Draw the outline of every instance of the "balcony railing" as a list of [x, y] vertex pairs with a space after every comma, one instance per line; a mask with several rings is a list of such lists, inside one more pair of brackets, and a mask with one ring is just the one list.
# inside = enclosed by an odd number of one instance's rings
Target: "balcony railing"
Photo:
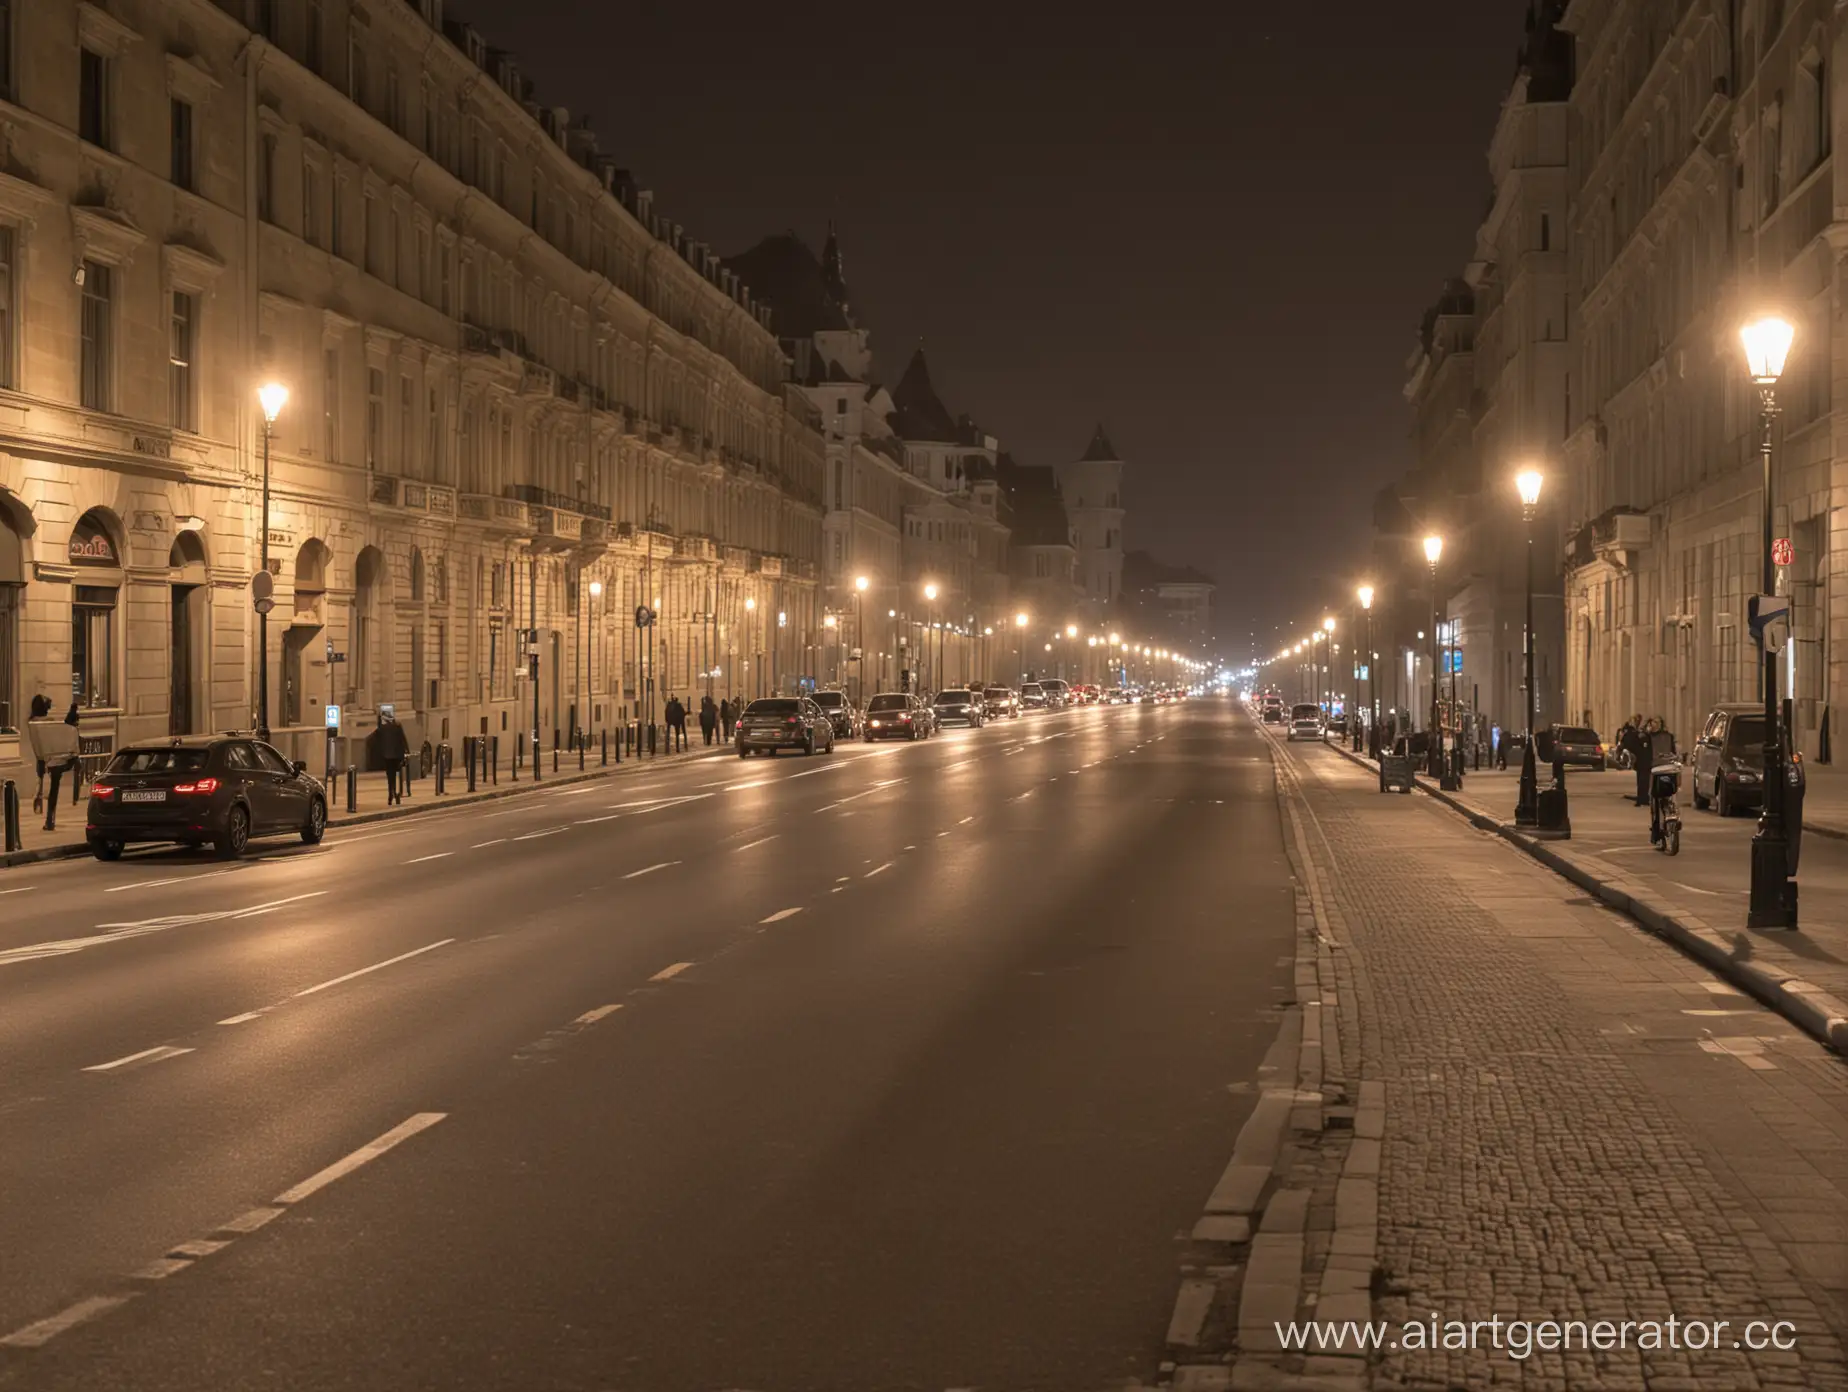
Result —
[[585, 517], [595, 518], [607, 522], [611, 518], [610, 508], [567, 495], [562, 495], [528, 484], [513, 484], [505, 486], [505, 495], [533, 505], [569, 512]]

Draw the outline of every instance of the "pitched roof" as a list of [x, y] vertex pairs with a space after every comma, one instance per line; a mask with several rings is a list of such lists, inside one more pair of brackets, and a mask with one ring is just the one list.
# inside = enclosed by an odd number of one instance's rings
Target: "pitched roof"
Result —
[[892, 393], [895, 408], [893, 426], [895, 433], [903, 439], [926, 442], [956, 443], [960, 438], [957, 422], [938, 396], [931, 381], [922, 346], [916, 350]]
[[722, 262], [742, 278], [757, 299], [773, 307], [776, 330], [784, 338], [808, 338], [817, 333], [853, 328], [846, 304], [831, 292], [822, 262], [794, 232], [767, 236], [749, 249]]
[[1080, 462], [1106, 461], [1111, 462], [1119, 461], [1119, 457], [1107, 436], [1101, 421], [1097, 426], [1093, 436]]

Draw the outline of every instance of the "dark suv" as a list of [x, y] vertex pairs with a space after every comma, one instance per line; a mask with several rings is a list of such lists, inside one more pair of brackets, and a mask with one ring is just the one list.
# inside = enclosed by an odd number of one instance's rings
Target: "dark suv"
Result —
[[757, 699], [748, 705], [737, 723], [735, 738], [737, 753], [742, 758], [758, 752], [774, 756], [783, 748], [798, 749], [808, 756], [820, 750], [832, 754], [835, 746], [835, 728], [828, 715], [810, 698], [798, 696]]
[[827, 714], [837, 738], [851, 740], [859, 735], [859, 715], [844, 692], [838, 691], [816, 691], [811, 698]]
[[294, 832], [311, 845], [322, 840], [328, 818], [325, 790], [300, 761], [292, 764], [268, 744], [246, 736], [176, 738], [168, 743], [130, 746], [118, 752], [90, 789], [85, 836], [94, 855], [101, 860], [117, 860], [129, 842], [173, 842], [196, 847], [209, 841], [222, 858], [241, 856], [252, 836]]

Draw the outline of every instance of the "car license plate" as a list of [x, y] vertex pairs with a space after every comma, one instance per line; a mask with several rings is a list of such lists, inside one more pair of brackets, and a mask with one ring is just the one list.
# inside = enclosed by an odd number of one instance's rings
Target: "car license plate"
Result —
[[125, 790], [121, 796], [122, 801], [145, 803], [164, 802], [167, 798], [167, 793], [165, 789]]

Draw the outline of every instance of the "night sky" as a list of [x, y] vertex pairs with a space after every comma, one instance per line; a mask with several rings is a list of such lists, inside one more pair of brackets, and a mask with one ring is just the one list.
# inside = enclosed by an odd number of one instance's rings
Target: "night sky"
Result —
[[773, 231], [796, 229], [816, 247], [835, 221], [860, 322], [871, 328], [881, 376], [891, 383], [921, 340], [946, 404], [977, 419], [1023, 462], [1045, 464], [1080, 454], [1100, 417], [1127, 463], [1127, 544], [1206, 569], [1218, 579], [1219, 636], [1227, 657], [1244, 657], [1244, 634], [1299, 608], [1303, 585], [1346, 578], [1364, 546], [1371, 495], [1406, 463], [1405, 365], [1423, 308], [1467, 260], [1489, 195], [1485, 146], [1513, 74], [1526, 0], [1304, 0], [1283, 4], [1076, 6], [1043, 3], [777, 4], [455, 0], [449, 11], [517, 55], [543, 103], [591, 115], [606, 150], [656, 192], [656, 208], [726, 255]]

